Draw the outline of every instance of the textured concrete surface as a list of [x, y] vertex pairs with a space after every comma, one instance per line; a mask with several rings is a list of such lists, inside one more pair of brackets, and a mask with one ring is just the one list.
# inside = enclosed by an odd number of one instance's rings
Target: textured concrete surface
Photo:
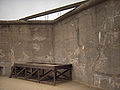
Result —
[[54, 28], [54, 32], [55, 38], [54, 43], [55, 45], [54, 50], [54, 54], [55, 62], [60, 63], [69, 63], [73, 64], [73, 79], [80, 82], [93, 86], [96, 86], [100, 88], [113, 89], [113, 88], [117, 90], [120, 89], [120, 61], [120, 10], [120, 1], [118, 0], [108, 0], [108, 1], [83, 11], [80, 13], [64, 20], [56, 24]]
[[91, 88], [80, 84], [75, 82], [70, 82], [59, 84], [55, 86], [44, 84], [42, 84], [34, 82], [24, 80], [11, 78], [5, 77], [0, 77], [0, 90], [100, 90], [102, 89]]
[[92, 86], [99, 88], [102, 88], [106, 90], [119, 90], [120, 88], [120, 0], [108, 0], [105, 2], [97, 5], [81, 12], [65, 19], [53, 25], [40, 24], [38, 25], [23, 25], [0, 25], [0, 63], [3, 67], [2, 74], [5, 75], [9, 75], [10, 73], [10, 66], [15, 62], [26, 62], [30, 61], [49, 62], [53, 62], [65, 64], [69, 63], [73, 65], [73, 80], [79, 82]]
[[4, 68], [3, 72], [3, 75], [9, 75], [10, 73], [10, 66], [13, 65], [14, 62], [24, 62], [33, 61], [48, 62], [52, 62], [53, 58], [53, 56], [52, 51], [53, 53], [52, 44], [52, 26], [50, 25], [0, 25], [0, 66], [1, 64]]

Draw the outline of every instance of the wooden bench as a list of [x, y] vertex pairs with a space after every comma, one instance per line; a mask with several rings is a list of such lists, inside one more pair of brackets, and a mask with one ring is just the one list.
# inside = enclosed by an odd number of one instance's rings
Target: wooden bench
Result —
[[68, 64], [62, 65], [64, 64], [46, 63], [30, 62], [26, 63], [15, 63], [13, 67], [11, 67], [11, 73], [10, 78], [13, 77], [21, 77], [28, 80], [37, 81], [40, 83], [40, 82], [43, 83], [49, 83], [55, 85], [56, 85], [56, 82], [61, 82], [65, 81], [72, 80], [72, 64]]

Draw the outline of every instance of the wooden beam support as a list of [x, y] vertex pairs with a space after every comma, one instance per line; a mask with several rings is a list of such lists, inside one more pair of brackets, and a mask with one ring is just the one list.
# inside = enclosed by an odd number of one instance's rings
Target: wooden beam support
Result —
[[40, 69], [37, 69], [35, 70], [30, 74], [27, 76], [26, 75], [26, 79], [28, 79], [30, 77]]
[[45, 77], [49, 75], [49, 73], [53, 70], [50, 70], [44, 74], [43, 77], [41, 77], [39, 81], [40, 81], [45, 78]]
[[27, 68], [23, 68], [22, 70], [17, 73], [17, 76], [26, 69]]
[[53, 84], [55, 87], [56, 83], [56, 70], [55, 69], [52, 71], [53, 75]]
[[72, 79], [72, 67], [69, 72], [70, 78], [71, 81]]
[[63, 74], [65, 73], [70, 70], [68, 69], [66, 70], [65, 71], [61, 73], [62, 72], [56, 71], [56, 72], [60, 74], [57, 76], [57, 78], [61, 76], [61, 75], [68, 79], [70, 78]]
[[40, 69], [38, 69], [38, 82], [41, 82], [39, 81], [40, 77]]
[[20, 20], [25, 20], [26, 22], [26, 20], [38, 17], [46, 15], [57, 12], [65, 10], [72, 8], [77, 7], [86, 1], [81, 1], [83, 2], [80, 2], [72, 4], [58, 8], [51, 10], [40, 13], [33, 15], [23, 18], [19, 19]]
[[17, 77], [17, 73], [16, 66], [15, 67], [15, 77]]

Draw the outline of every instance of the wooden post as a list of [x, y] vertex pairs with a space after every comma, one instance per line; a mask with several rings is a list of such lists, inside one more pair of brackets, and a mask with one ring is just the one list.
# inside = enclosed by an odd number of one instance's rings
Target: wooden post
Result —
[[17, 77], [16, 66], [15, 67], [15, 77]]
[[44, 69], [42, 69], [42, 77], [44, 74]]
[[53, 73], [53, 84], [55, 87], [56, 83], [56, 69], [54, 69], [52, 73]]
[[27, 68], [25, 68], [25, 76], [24, 77], [28, 76], [27, 75]]
[[70, 68], [70, 73], [69, 71], [70, 76], [70, 80], [72, 80], [72, 68]]
[[40, 84], [40, 69], [38, 69], [38, 81]]

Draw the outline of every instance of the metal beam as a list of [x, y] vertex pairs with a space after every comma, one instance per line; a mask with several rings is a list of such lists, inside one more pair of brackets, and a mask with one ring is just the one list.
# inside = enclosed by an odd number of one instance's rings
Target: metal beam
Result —
[[61, 11], [72, 8], [77, 7], [86, 1], [81, 1], [83, 2], [80, 2], [72, 4], [58, 8], [51, 10], [40, 13], [33, 15], [23, 18], [19, 19], [20, 20], [25, 20], [26, 22], [26, 20], [38, 17], [46, 15], [57, 12]]
[[[92, 7], [108, 0], [86, 0], [88, 1], [84, 3], [82, 2], [80, 6], [63, 15], [54, 20], [37, 20], [25, 21], [23, 20], [27, 20], [30, 18], [28, 17], [24, 18], [17, 21], [18, 20], [14, 21], [0, 21], [0, 25], [15, 25], [13, 24], [22, 25], [20, 24], [25, 25], [28, 24], [26, 25], [33, 24], [39, 24], [37, 25], [42, 24], [50, 24], [48, 25], [54, 24], [60, 21], [62, 21], [62, 20], [67, 18], [73, 15], [81, 12]], [[32, 17], [31, 15], [30, 19]]]
[[0, 25], [38, 25], [42, 24], [45, 25], [49, 25], [53, 24], [54, 21], [52, 20], [35, 20], [23, 21], [19, 20], [15, 20], [13, 21], [0, 21]]
[[89, 0], [89, 1], [84, 3], [78, 7], [72, 10], [61, 16], [54, 20], [54, 24], [55, 23], [64, 19], [78, 13], [89, 8], [101, 3], [105, 1], [108, 1], [106, 0]]

